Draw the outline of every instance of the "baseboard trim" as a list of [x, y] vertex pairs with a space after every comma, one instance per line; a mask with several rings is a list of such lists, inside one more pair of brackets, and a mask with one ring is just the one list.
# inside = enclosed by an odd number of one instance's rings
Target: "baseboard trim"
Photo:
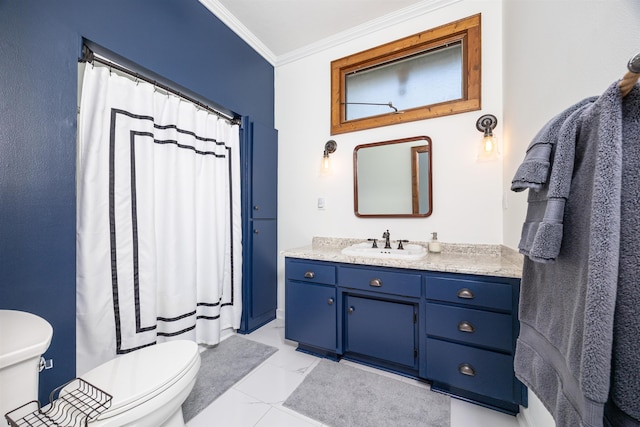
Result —
[[534, 427], [534, 425], [532, 421], [528, 411], [524, 408], [521, 407], [521, 409], [519, 413], [516, 418], [518, 423], [519, 427]]

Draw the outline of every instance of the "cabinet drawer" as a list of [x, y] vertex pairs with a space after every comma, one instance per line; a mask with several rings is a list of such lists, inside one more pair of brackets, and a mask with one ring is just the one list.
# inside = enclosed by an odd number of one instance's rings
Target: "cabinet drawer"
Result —
[[426, 277], [426, 299], [433, 300], [451, 302], [477, 307], [495, 309], [507, 311], [512, 311], [512, 300], [513, 288], [511, 284], [507, 283], [489, 282], [442, 276], [432, 276], [430, 275]]
[[429, 335], [497, 349], [511, 353], [513, 346], [512, 315], [498, 313], [431, 303], [426, 303], [426, 333]]
[[421, 275], [417, 274], [401, 272], [397, 272], [390, 270], [385, 271], [381, 270], [341, 267], [338, 272], [339, 278], [339, 285], [343, 287], [378, 292], [387, 293], [396, 295], [414, 297], [420, 297], [421, 293]]
[[427, 375], [429, 379], [462, 389], [504, 401], [515, 402], [514, 391], [513, 357], [489, 351], [458, 344], [454, 344], [434, 339], [427, 339]]
[[336, 267], [332, 265], [318, 263], [306, 261], [298, 261], [287, 258], [285, 267], [286, 273], [286, 278], [292, 280], [304, 281], [327, 284], [336, 284]]

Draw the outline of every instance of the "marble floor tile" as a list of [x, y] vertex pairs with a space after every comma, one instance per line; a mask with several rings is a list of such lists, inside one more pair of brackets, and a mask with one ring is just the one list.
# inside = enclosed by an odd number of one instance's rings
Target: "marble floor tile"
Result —
[[[295, 343], [284, 340], [284, 322], [280, 318], [243, 337], [279, 348], [277, 352], [216, 400], [202, 412], [187, 423], [187, 427], [329, 427], [282, 406], [283, 403], [321, 359], [295, 350]], [[451, 399], [451, 427], [519, 427], [517, 418], [456, 399]], [[423, 382], [349, 361], [340, 361], [364, 370], [400, 380], [426, 389], [430, 386]]]

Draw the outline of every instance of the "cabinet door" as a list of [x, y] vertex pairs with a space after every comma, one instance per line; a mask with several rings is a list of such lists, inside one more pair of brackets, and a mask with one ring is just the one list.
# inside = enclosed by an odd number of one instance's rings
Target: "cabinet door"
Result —
[[266, 316], [270, 319], [275, 318], [275, 312], [277, 305], [277, 227], [276, 220], [253, 220], [252, 224], [251, 249], [252, 247], [251, 262], [251, 279], [252, 287], [250, 308], [251, 318], [261, 318]]
[[417, 352], [416, 337], [416, 325], [417, 307], [413, 304], [388, 301], [350, 295], [345, 297], [345, 320], [346, 326], [345, 351], [352, 352], [394, 363], [411, 367], [415, 366]]
[[253, 139], [251, 160], [252, 158], [252, 166], [251, 215], [254, 219], [261, 218], [277, 218], [277, 160], [278, 156], [277, 131], [260, 124], [261, 123], [252, 123]]
[[287, 280], [285, 289], [286, 305], [285, 328], [285, 337], [299, 343], [336, 352], [337, 346], [337, 326], [336, 293], [335, 287], [303, 282]]

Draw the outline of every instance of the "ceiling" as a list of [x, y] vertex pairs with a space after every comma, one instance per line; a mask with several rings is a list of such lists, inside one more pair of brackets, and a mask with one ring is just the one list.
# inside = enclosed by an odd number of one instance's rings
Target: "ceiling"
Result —
[[283, 56], [372, 21], [397, 13], [419, 3], [432, 2], [432, 0], [199, 0], [209, 9], [237, 32], [237, 26], [245, 31], [245, 38], [254, 39], [254, 43], [260, 44], [274, 58]]

